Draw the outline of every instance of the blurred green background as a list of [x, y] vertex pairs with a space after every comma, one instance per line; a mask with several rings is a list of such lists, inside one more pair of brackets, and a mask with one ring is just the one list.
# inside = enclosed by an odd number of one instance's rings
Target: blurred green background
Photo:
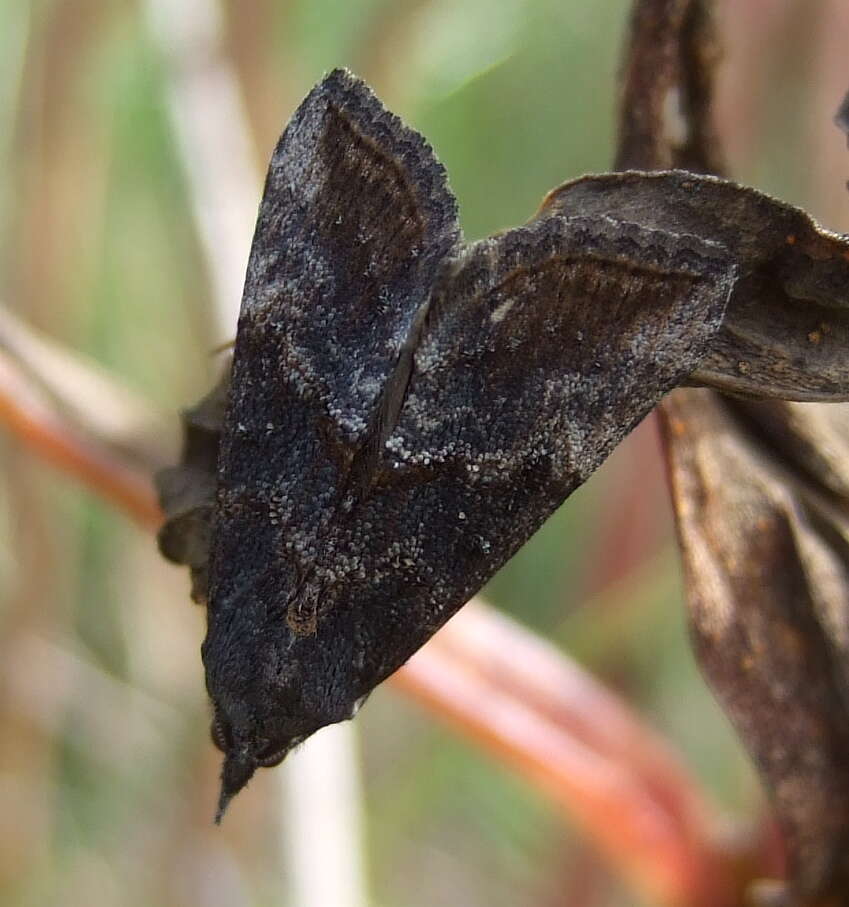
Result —
[[[617, 63], [629, 6], [622, 0], [327, 0], [191, 1], [1, 0], [0, 16], [0, 302], [55, 339], [93, 358], [156, 405], [176, 439], [176, 410], [196, 399], [214, 379], [222, 323], [211, 315], [212, 276], [192, 205], [191, 150], [181, 146], [174, 119], [175, 62], [204, 70], [210, 7], [220, 15], [218, 61], [232, 68], [247, 116], [257, 179], [288, 116], [313, 83], [329, 68], [346, 64], [371, 83], [385, 103], [428, 137], [449, 173], [471, 239], [527, 220], [549, 189], [572, 176], [608, 168], [613, 155]], [[161, 561], [150, 536], [2, 435], [0, 538], [0, 905], [292, 905], [279, 842], [291, 830], [271, 772], [261, 772], [219, 830], [210, 826], [219, 761], [209, 742], [199, 647], [204, 614], [188, 600], [188, 576]], [[565, 649], [618, 691], [670, 739], [727, 814], [744, 822], [756, 814], [761, 797], [747, 762], [700, 679], [687, 649], [679, 575], [653, 425], [645, 424], [489, 585], [488, 599]], [[393, 690], [377, 690], [356, 722], [364, 795], [366, 876], [372, 905], [624, 905], [634, 901], [563, 815], [523, 781]], [[810, 209], [831, 227], [847, 229], [849, 154], [829, 120], [849, 80], [841, 46], [849, 29], [845, 5], [838, 2], [728, 0], [720, 5], [728, 58], [721, 85], [720, 115], [735, 176]]]

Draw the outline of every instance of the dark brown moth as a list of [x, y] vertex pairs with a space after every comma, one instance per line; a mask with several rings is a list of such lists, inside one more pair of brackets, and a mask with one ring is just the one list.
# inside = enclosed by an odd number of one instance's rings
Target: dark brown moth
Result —
[[721, 323], [735, 270], [722, 246], [609, 217], [542, 216], [528, 225], [468, 246], [463, 241], [443, 169], [424, 140], [385, 109], [361, 81], [335, 70], [312, 91], [293, 116], [272, 156], [247, 273], [218, 465], [218, 485], [209, 559], [208, 633], [202, 649], [217, 742], [225, 754], [220, 812], [259, 766], [275, 765], [295, 745], [324, 725], [350, 718], [373, 688], [401, 665], [511, 556], [666, 392], [692, 372]]
[[[165, 555], [193, 567], [193, 594], [208, 603], [208, 631], [202, 653], [214, 712], [213, 737], [225, 756], [218, 816], [259, 766], [272, 766], [317, 729], [351, 717], [373, 688], [405, 662], [535, 531], [669, 390], [696, 375], [738, 389], [736, 313], [749, 311], [746, 278], [766, 263], [790, 261], [786, 237], [765, 227], [775, 211], [793, 211], [797, 231], [812, 223], [802, 213], [732, 184], [724, 204], [753, 208], [744, 229], [767, 238], [759, 253], [710, 222], [704, 227], [689, 207], [681, 223], [620, 198], [618, 185], [577, 181], [558, 190], [528, 224], [476, 243], [464, 244], [443, 169], [424, 139], [387, 111], [361, 81], [337, 69], [316, 86], [294, 114], [272, 156], [248, 268], [230, 379], [186, 416], [187, 442], [183, 465], [159, 476], [168, 519], [159, 539]], [[846, 244], [820, 233], [823, 243], [774, 280], [803, 300], [807, 320], [819, 318], [822, 304], [843, 324], [847, 308], [795, 278], [818, 266], [831, 279], [847, 275]], [[633, 175], [634, 193], [660, 207], [688, 190], [685, 178], [708, 194], [706, 179], [671, 171], [667, 188]], [[809, 399], [847, 391], [848, 382], [824, 346], [807, 365], [823, 374], [803, 391]], [[755, 374], [742, 391], [765, 392]], [[800, 338], [791, 340], [787, 359], [795, 359]]]

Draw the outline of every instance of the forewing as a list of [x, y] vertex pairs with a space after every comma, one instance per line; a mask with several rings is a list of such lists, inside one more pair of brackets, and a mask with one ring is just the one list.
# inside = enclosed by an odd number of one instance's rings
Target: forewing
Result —
[[460, 259], [433, 298], [399, 421], [384, 448], [383, 468], [372, 493], [358, 510], [356, 522], [339, 530], [338, 550], [362, 556], [362, 582], [353, 577], [340, 606], [358, 610], [363, 683], [369, 688], [401, 664], [523, 544], [669, 389], [680, 383], [698, 364], [719, 328], [735, 274], [723, 247], [689, 237], [647, 230], [605, 218], [564, 220], [555, 216], [475, 245]]
[[374, 427], [383, 390], [397, 362], [417, 310], [428, 295], [440, 263], [459, 241], [455, 202], [446, 186], [444, 172], [426, 142], [382, 106], [365, 85], [344, 71], [334, 71], [312, 91], [294, 115], [273, 154], [250, 257], [236, 343], [229, 405], [224, 425], [219, 466], [219, 494], [211, 557], [211, 615], [261, 571], [277, 595], [285, 596], [294, 568], [307, 570], [325, 522], [333, 520], [353, 458]]
[[372, 406], [405, 339], [417, 307], [428, 294], [439, 263], [459, 240], [455, 201], [446, 187], [444, 171], [425, 140], [385, 109], [364, 83], [338, 69], [317, 85], [294, 114], [271, 159], [249, 262], [236, 350], [235, 387], [246, 369], [238, 360], [275, 357], [274, 364], [300, 393], [317, 395], [327, 406], [326, 414], [353, 441], [362, 430], [363, 413]]

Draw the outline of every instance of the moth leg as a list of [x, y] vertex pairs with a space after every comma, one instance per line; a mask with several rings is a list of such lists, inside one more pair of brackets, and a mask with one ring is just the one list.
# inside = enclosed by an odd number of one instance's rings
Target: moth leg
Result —
[[234, 349], [236, 341], [235, 337], [212, 348], [209, 352], [209, 356], [212, 357]]

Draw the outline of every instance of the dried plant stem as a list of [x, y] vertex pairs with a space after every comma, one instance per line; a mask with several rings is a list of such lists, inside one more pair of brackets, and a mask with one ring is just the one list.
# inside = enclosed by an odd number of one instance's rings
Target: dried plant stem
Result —
[[468, 605], [393, 677], [398, 686], [452, 723], [514, 769], [567, 811], [583, 830], [653, 903], [721, 906], [734, 903], [728, 856], [719, 849], [712, 834], [715, 824], [713, 812], [664, 742], [616, 697], [562, 653], [476, 599]]
[[0, 352], [0, 422], [29, 449], [61, 470], [73, 476], [100, 496], [108, 500], [147, 528], [154, 529], [160, 525], [163, 517], [156, 498], [149, 472], [121, 458], [110, 446], [84, 433], [67, 421], [32, 385], [9, 357]]

